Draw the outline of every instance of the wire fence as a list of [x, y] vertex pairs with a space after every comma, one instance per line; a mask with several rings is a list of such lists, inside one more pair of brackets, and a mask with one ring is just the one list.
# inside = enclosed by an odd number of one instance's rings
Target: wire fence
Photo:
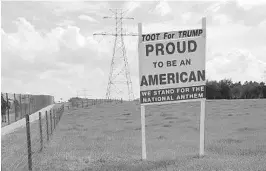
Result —
[[19, 120], [25, 117], [25, 115], [34, 113], [43, 108], [48, 106], [52, 104], [54, 104], [54, 97], [49, 95], [35, 95], [25, 94], [5, 93], [1, 92], [1, 108], [2, 124], [1, 126], [3, 127]]
[[84, 108], [96, 105], [105, 104], [116, 104], [124, 102], [122, 99], [80, 99], [73, 102], [66, 103], [60, 104], [55, 104], [53, 108], [42, 112], [36, 113], [34, 115], [38, 114], [40, 119], [33, 121], [30, 120], [29, 114], [26, 113], [24, 116], [26, 121], [25, 122], [26, 126], [14, 132], [9, 134], [2, 137], [1, 158], [1, 171], [8, 171], [27, 170], [31, 171], [38, 166], [38, 161], [42, 156], [41, 152], [43, 152], [46, 146], [51, 140], [64, 111], [76, 108]]
[[101, 104], [116, 103], [114, 104], [123, 103], [123, 100], [121, 99], [83, 99], [79, 98], [77, 99], [72, 99], [69, 103], [72, 107], [81, 108], [83, 108], [95, 105]]
[[43, 113], [39, 112], [39, 119], [33, 122], [30, 121], [29, 115], [25, 115], [26, 124], [25, 122], [26, 127], [24, 127], [15, 132], [10, 135], [6, 135], [7, 137], [2, 138], [2, 144], [1, 151], [2, 149], [1, 155], [2, 153], [1, 160], [1, 170], [15, 171], [20, 170], [30, 170], [28, 171], [34, 170], [34, 160], [40, 152], [42, 152], [45, 146], [52, 138], [52, 136], [63, 114], [65, 109], [64, 104], [57, 104], [52, 108], [43, 112]]

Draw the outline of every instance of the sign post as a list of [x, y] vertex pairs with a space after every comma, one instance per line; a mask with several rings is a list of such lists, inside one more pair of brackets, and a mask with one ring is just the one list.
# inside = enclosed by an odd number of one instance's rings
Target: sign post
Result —
[[[146, 154], [146, 145], [145, 128], [145, 106], [143, 105], [141, 105], [141, 134], [142, 138], [141, 136], [142, 144], [142, 160], [146, 160], [147, 155]], [[141, 54], [140, 51], [140, 45], [142, 42], [142, 25], [140, 22], [138, 25], [138, 36], [139, 34], [138, 41], [138, 50], [139, 48], [138, 52], [139, 58]], [[141, 77], [141, 73], [139, 73], [140, 75], [140, 79]], [[139, 61], [139, 66], [140, 64], [140, 59]]]
[[[201, 106], [200, 123], [200, 148], [199, 155], [200, 157], [204, 156], [205, 139], [205, 106], [206, 98], [201, 100]], [[202, 26], [204, 42], [204, 56], [206, 56], [206, 18], [202, 18]], [[206, 88], [205, 86], [205, 90], [206, 92]]]
[[201, 101], [200, 122], [200, 148], [199, 152], [200, 156], [204, 155], [205, 110], [206, 92], [206, 78], [205, 74], [206, 62], [206, 18], [202, 18], [202, 28], [198, 29], [166, 32], [156, 33], [142, 34], [142, 24], [138, 23], [138, 32], [139, 36], [138, 43], [139, 68], [140, 88], [141, 121], [142, 149], [142, 159], [144, 160], [147, 158], [146, 153], [145, 126], [145, 105], [178, 103], [182, 102]]

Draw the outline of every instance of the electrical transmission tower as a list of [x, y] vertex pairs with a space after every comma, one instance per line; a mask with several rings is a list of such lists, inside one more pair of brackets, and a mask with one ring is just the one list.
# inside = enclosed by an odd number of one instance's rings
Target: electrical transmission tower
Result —
[[87, 98], [87, 93], [86, 93], [88, 90], [84, 88], [82, 91], [83, 91], [84, 98]]
[[266, 68], [265, 68], [263, 76], [263, 82], [266, 83]]
[[[80, 94], [79, 93], [80, 91], [83, 92], [83, 98], [87, 98], [87, 93], [86, 93], [88, 90], [84, 88], [82, 90], [78, 91], [77, 92], [77, 96], [78, 98]], [[82, 94], [82, 93], [81, 92], [81, 94]]]
[[115, 37], [114, 41], [113, 52], [111, 63], [107, 89], [106, 93], [106, 97], [107, 99], [116, 98], [123, 98], [122, 94], [126, 91], [128, 91], [128, 99], [130, 100], [134, 100], [134, 97], [132, 84], [131, 79], [128, 62], [127, 59], [125, 46], [123, 37], [126, 36], [137, 36], [137, 34], [128, 34], [124, 32], [123, 27], [123, 20], [128, 19], [133, 19], [135, 18], [124, 17], [126, 11], [124, 11], [121, 9], [110, 9], [110, 10], [113, 14], [113, 16], [109, 17], [104, 17], [102, 18], [106, 19], [110, 18], [115, 19], [116, 26], [115, 29], [115, 33], [107, 33], [105, 32], [92, 34], [95, 35], [106, 35], [113, 36]]

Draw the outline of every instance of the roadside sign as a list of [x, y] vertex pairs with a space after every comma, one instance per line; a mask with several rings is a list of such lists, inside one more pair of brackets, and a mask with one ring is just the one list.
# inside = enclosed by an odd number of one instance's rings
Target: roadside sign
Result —
[[[205, 37], [202, 29], [197, 29], [193, 30], [187, 30], [183, 36], [184, 31], [180, 31], [157, 33], [142, 35], [141, 40], [148, 41], [139, 43], [139, 62], [140, 84], [140, 100], [141, 104], [150, 104], [160, 102], [173, 102], [185, 100], [206, 98], [205, 85], [206, 85], [205, 62], [205, 47], [206, 37]], [[148, 39], [145, 37], [151, 37]], [[154, 39], [150, 39], [154, 37]]]
[[142, 34], [142, 24], [139, 22], [138, 29], [139, 34], [138, 45], [139, 67], [140, 100], [141, 110], [141, 125], [142, 147], [142, 159], [147, 159], [146, 150], [145, 121], [145, 105], [177, 103], [179, 102], [200, 101], [201, 103], [200, 118], [200, 132], [199, 155], [204, 156], [205, 126], [205, 111], [206, 89], [206, 75], [205, 71], [206, 65], [206, 18], [202, 18], [202, 29], [187, 30], [181, 31], [175, 31], [156, 33]]

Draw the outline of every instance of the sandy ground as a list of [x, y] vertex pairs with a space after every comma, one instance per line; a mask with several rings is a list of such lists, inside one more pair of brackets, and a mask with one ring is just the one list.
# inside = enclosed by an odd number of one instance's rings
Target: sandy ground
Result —
[[[137, 170], [157, 170], [196, 171], [200, 170], [209, 171], [266, 171], [266, 100], [223, 100], [219, 101], [206, 101], [206, 156], [202, 158], [198, 158], [199, 145], [199, 124], [200, 102], [175, 104], [158, 106], [148, 106], [146, 112], [146, 131], [147, 153], [147, 161], [141, 161], [141, 149], [140, 108], [138, 104], [131, 102], [119, 104], [102, 104], [83, 109], [74, 109], [64, 112], [63, 116], [54, 133], [50, 142], [46, 144], [46, 148], [40, 153], [35, 153], [33, 164], [35, 170], [78, 170]], [[22, 139], [23, 134], [17, 135], [12, 139], [12, 143], [15, 144], [12, 148], [14, 150], [18, 143], [19, 136]], [[8, 154], [3, 152], [3, 145], [12, 138], [11, 134], [9, 138], [2, 140], [2, 156]], [[12, 158], [7, 159], [4, 162], [6, 167]], [[21, 166], [20, 170], [24, 168], [26, 171], [27, 166]]]

